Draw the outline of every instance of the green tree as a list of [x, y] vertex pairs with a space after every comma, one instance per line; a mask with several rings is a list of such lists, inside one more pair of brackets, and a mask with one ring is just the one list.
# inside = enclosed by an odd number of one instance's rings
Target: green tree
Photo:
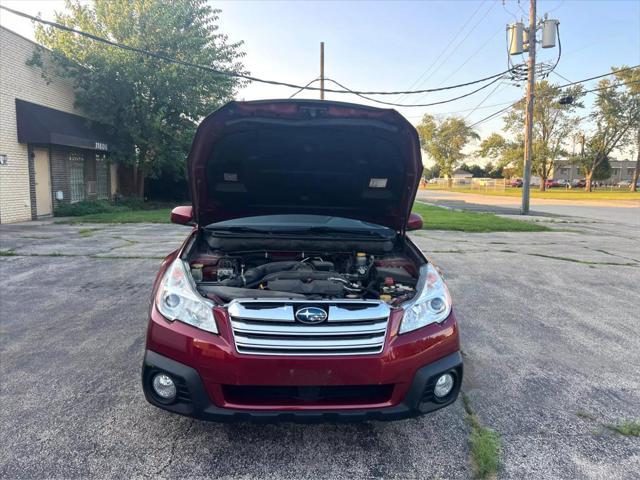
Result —
[[473, 178], [483, 178], [487, 176], [486, 173], [485, 169], [481, 166], [476, 164], [470, 164], [463, 163], [460, 167], [461, 169], [466, 171], [472, 174]]
[[[631, 101], [638, 103], [640, 103], [640, 68], [634, 68], [636, 69], [619, 72], [615, 74], [618, 80], [626, 84], [625, 87], [627, 90]], [[637, 122], [635, 128], [635, 138], [636, 162], [630, 190], [634, 192], [637, 191], [637, 184], [640, 173], [640, 122]], [[627, 68], [625, 65], [619, 68], [622, 69]], [[619, 69], [614, 68], [614, 71]]]
[[[580, 100], [582, 93], [582, 86], [575, 86], [565, 90], [544, 80], [536, 83], [534, 91], [535, 99], [533, 126], [533, 138], [532, 171], [541, 178], [540, 190], [545, 190], [545, 182], [549, 177], [555, 165], [556, 160], [565, 155], [564, 144], [580, 122], [579, 118], [575, 113], [577, 109], [583, 106]], [[521, 143], [525, 117], [526, 103], [524, 99], [514, 105], [505, 118], [505, 129], [515, 135], [517, 143]], [[563, 104], [559, 102], [560, 98], [570, 95], [575, 100], [570, 104]]]
[[496, 166], [493, 168], [494, 174], [491, 174], [487, 168], [488, 173], [496, 178], [501, 178], [504, 172], [512, 172], [518, 176], [522, 176], [522, 170], [524, 151], [522, 142], [508, 140], [498, 133], [493, 133], [482, 141], [476, 154], [481, 157], [490, 159], [496, 162]]
[[[107, 45], [56, 28], [37, 26], [36, 39], [52, 51], [53, 65], [43, 64], [41, 53], [37, 49], [30, 63], [41, 65], [45, 78], [54, 73], [72, 78], [77, 104], [90, 119], [110, 125], [113, 129], [116, 142], [113, 159], [132, 164], [137, 194], [144, 195], [144, 178], [162, 171], [184, 176], [186, 155], [197, 124], [206, 115], [231, 99], [242, 83], [234, 78], [219, 76]], [[56, 22], [125, 44], [189, 62], [235, 72], [243, 71], [241, 42], [232, 43], [218, 29], [218, 11], [208, 5], [206, 0], [94, 0], [89, 4], [76, 0], [66, 0], [66, 13], [56, 13]]]
[[587, 137], [583, 134], [581, 140], [581, 152], [573, 160], [580, 168], [585, 175], [586, 184], [584, 189], [591, 192], [591, 183], [597, 173], [603, 170], [603, 164], [607, 163], [612, 150], [623, 148], [633, 142], [633, 138], [640, 122], [640, 104], [626, 88], [621, 88], [621, 82], [617, 78], [613, 81], [606, 79], [600, 81], [598, 94], [595, 104], [595, 108], [590, 117], [594, 126], [592, 133]]
[[490, 178], [496, 178], [494, 179], [504, 178], [503, 173], [503, 167], [499, 165], [495, 165], [491, 162], [488, 162], [484, 167], [486, 175]]
[[436, 164], [431, 167], [424, 168], [424, 169], [423, 173], [426, 179], [439, 178], [440, 174], [440, 170], [437, 164]]
[[472, 128], [468, 126], [464, 119], [457, 117], [451, 117], [439, 123], [432, 115], [425, 115], [420, 124], [416, 127], [419, 134], [421, 146], [436, 163], [440, 170], [440, 174], [448, 177], [448, 183], [450, 188], [452, 185], [452, 180], [453, 172], [466, 156], [462, 151], [471, 140], [479, 139], [478, 135]]

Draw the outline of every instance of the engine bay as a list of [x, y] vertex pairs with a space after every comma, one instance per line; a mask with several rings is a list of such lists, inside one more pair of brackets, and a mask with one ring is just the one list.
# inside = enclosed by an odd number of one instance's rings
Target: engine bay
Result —
[[225, 303], [237, 298], [284, 298], [318, 300], [335, 299], [380, 299], [392, 305], [414, 297], [419, 267], [404, 255], [392, 252], [374, 255], [365, 251], [299, 251], [293, 252], [271, 251], [242, 251], [226, 252], [197, 249], [187, 257], [191, 273], [200, 294], [219, 303]]

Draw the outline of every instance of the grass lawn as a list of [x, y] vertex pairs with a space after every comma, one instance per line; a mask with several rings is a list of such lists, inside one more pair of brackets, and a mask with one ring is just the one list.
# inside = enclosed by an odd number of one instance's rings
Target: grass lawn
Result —
[[[615, 190], [597, 190], [590, 192], [586, 192], [580, 189], [570, 189], [554, 188], [541, 192], [536, 187], [532, 187], [531, 192], [531, 197], [538, 198], [572, 200], [640, 200], [640, 192], [633, 192], [623, 189], [619, 191]], [[428, 186], [427, 189], [432, 190], [438, 190], [465, 193], [470, 193], [482, 195], [500, 196], [521, 197], [523, 189], [519, 188], [508, 187], [504, 190], [491, 190], [464, 188], [455, 188], [449, 189], [437, 186]]]
[[[435, 230], [450, 230], [470, 232], [523, 231], [527, 232], [536, 231], [548, 231], [549, 228], [535, 223], [500, 217], [492, 214], [457, 211], [420, 203], [415, 203], [413, 211], [421, 215], [424, 221], [424, 229]], [[125, 207], [112, 207], [107, 211], [92, 213], [82, 214], [58, 221], [60, 223], [73, 224], [96, 223], [110, 223], [114, 224], [129, 223], [169, 223], [171, 207], [137, 209]]]
[[120, 209], [112, 211], [82, 215], [59, 221], [58, 223], [74, 224], [89, 223], [112, 223], [116, 224], [125, 223], [169, 223], [170, 219], [170, 208], [160, 208], [156, 209], [148, 209], [138, 210]]
[[481, 213], [461, 211], [447, 209], [440, 207], [419, 203], [415, 203], [413, 211], [421, 215], [424, 223], [424, 229], [433, 230], [450, 230], [481, 233], [486, 232], [520, 231], [525, 232], [549, 231], [549, 227], [530, 222], [501, 217], [490, 213]]

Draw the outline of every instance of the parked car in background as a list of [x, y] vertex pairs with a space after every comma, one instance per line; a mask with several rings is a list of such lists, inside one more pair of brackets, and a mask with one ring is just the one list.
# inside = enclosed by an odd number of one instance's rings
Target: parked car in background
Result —
[[451, 298], [440, 272], [406, 234], [422, 227], [422, 218], [411, 212], [423, 167], [416, 129], [396, 111], [331, 101], [271, 100], [229, 103], [203, 120], [196, 133], [187, 162], [192, 205], [174, 208], [171, 221], [193, 226], [184, 244], [165, 259], [154, 283], [142, 376], [144, 394], [151, 404], [175, 413], [210, 420], [392, 420], [424, 414], [454, 403], [461, 388], [463, 370], [458, 330]]
[[563, 185], [556, 180], [552, 179], [547, 179], [545, 182], [545, 187], [547, 188], [551, 188], [563, 186]]
[[510, 187], [514, 187], [518, 188], [522, 187], [523, 183], [522, 179], [516, 178], [515, 179], [511, 179], [508, 184]]
[[574, 188], [584, 188], [586, 185], [586, 180], [584, 179], [580, 179], [578, 180], [573, 180], [571, 183], [571, 187]]

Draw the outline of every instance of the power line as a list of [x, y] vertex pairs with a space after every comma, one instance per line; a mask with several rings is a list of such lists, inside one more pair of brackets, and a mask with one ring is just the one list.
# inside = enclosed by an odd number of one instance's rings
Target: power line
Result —
[[485, 101], [489, 99], [498, 89], [499, 87], [503, 85], [502, 82], [497, 84], [496, 83], [496, 87], [490, 91], [490, 93], [486, 96], [484, 98], [481, 102], [464, 117], [464, 121], [465, 120], [474, 113], [477, 109], [483, 105]]
[[[483, 0], [478, 6], [477, 8], [466, 21], [462, 26], [451, 39], [445, 48], [441, 50], [439, 55], [436, 58], [422, 74], [410, 85], [408, 89], [411, 90], [421, 82], [426, 74], [431, 71], [431, 70], [440, 59], [454, 42], [466, 27], [473, 18], [478, 12], [482, 6], [488, 0]], [[400, 102], [406, 95], [400, 95], [396, 100], [396, 102]]]
[[634, 80], [624, 83], [613, 84], [601, 87], [594, 88], [586, 91], [584, 92], [585, 94], [608, 89], [612, 88], [616, 88], [622, 86], [627, 86], [633, 84], [640, 83], [640, 80]]
[[[465, 113], [474, 110], [481, 110], [509, 104], [512, 104], [518, 100], [512, 100], [510, 101], [502, 102], [489, 105], [486, 105], [453, 111], [441, 112], [436, 113], [433, 115], [441, 116], [448, 115], [452, 115], [460, 113]], [[405, 115], [406, 118], [419, 118], [423, 116], [422, 114], [420, 115]]]
[[[131, 46], [117, 42], [55, 22], [44, 20], [34, 16], [0, 5], [1, 9], [36, 22], [43, 24], [88, 38], [92, 40], [129, 51], [148, 56], [167, 62], [206, 71], [221, 76], [237, 78], [256, 82], [298, 89], [320, 91], [319, 87], [305, 86], [282, 81], [265, 79], [242, 73], [221, 70], [211, 67], [181, 60], [158, 53]], [[428, 89], [396, 91], [357, 91], [330, 89], [324, 88], [325, 92], [345, 94], [352, 93], [363, 95], [394, 95], [427, 93], [447, 90], [464, 87], [500, 77], [511, 70], [507, 70], [496, 74], [472, 81], [450, 86]]]
[[565, 0], [560, 0], [559, 4], [550, 10], [545, 13], [549, 14], [557, 10], [563, 5]]
[[[347, 87], [332, 79], [326, 79], [339, 86], [348, 92], [358, 96], [366, 100], [385, 105], [399, 107], [425, 107], [438, 105], [455, 101], [472, 95], [503, 79], [503, 77], [496, 77], [490, 82], [466, 94], [446, 100], [424, 104], [401, 104], [380, 100], [366, 96], [361, 92], [351, 90]], [[612, 75], [616, 73], [634, 69], [640, 67], [640, 65], [632, 67], [629, 67], [612, 72], [592, 77], [557, 87], [561, 89], [575, 84], [584, 83], [599, 78]]]
[[303, 87], [299, 89], [287, 98], [293, 98], [298, 94], [306, 89], [312, 84], [320, 80], [319, 78], [315, 78]]
[[474, 123], [469, 126], [470, 128], [476, 126], [489, 120], [510, 109], [515, 104], [512, 104], [491, 114]]
[[[512, 103], [508, 106], [493, 113], [470, 125], [472, 127], [485, 122], [495, 117], [513, 107], [518, 102], [522, 100], [518, 100]], [[637, 83], [640, 83], [640, 80], [635, 80], [624, 83], [614, 84], [606, 86], [595, 88], [581, 92], [584, 94], [614, 88], [621, 86], [625, 86]], [[572, 84], [581, 83], [592, 79], [588, 79], [577, 82], [573, 82]], [[627, 68], [623, 70], [618, 70], [617, 72], [621, 71], [628, 70]], [[638, 67], [630, 67], [629, 69], [633, 69]]]
[[501, 31], [504, 29], [504, 26], [500, 26], [486, 41], [482, 44], [457, 68], [444, 79], [441, 83], [444, 83], [452, 77], [466, 65], [470, 61], [475, 58], [478, 53], [485, 48], [488, 43]]
[[572, 82], [573, 81], [569, 79], [561, 74], [555, 70], [553, 70], [552, 73], [553, 73], [564, 80], [568, 82]]
[[[349, 89], [336, 81], [331, 81], [343, 89], [325, 89], [326, 92], [345, 94], [354, 94], [371, 101], [387, 105], [401, 107], [427, 107], [451, 102], [470, 96], [502, 79], [507, 73], [513, 73], [516, 69], [510, 69], [499, 73], [469, 82], [440, 88], [398, 91], [361, 91]], [[246, 74], [220, 70], [209, 66], [196, 64], [174, 58], [161, 54], [123, 44], [55, 22], [49, 21], [0, 5], [1, 9], [36, 22], [76, 34], [104, 44], [152, 57], [164, 61], [206, 71], [220, 76], [233, 77], [256, 82], [288, 87], [300, 90], [312, 90], [317, 91], [321, 88], [306, 85], [299, 85], [287, 82], [259, 78]], [[394, 95], [427, 93], [448, 90], [481, 83], [491, 79], [491, 81], [471, 92], [451, 99], [424, 104], [409, 104], [405, 105], [391, 102], [387, 102], [367, 97], [364, 95]], [[601, 78], [640, 67], [640, 64], [632, 67], [628, 67], [607, 73], [559, 86], [559, 88], [565, 88], [569, 86]]]
[[[437, 68], [441, 68], [454, 53], [466, 40], [475, 30], [480, 24], [487, 16], [497, 3], [497, 0], [494, 1], [487, 10], [458, 43], [455, 46], [448, 54], [448, 55], [441, 60]], [[423, 81], [424, 83], [431, 78], [437, 69], [429, 74]], [[422, 95], [417, 101], [419, 101], [426, 96]]]
[[636, 65], [634, 66], [616, 70], [611, 72], [599, 75], [573, 82], [568, 83], [560, 86], [557, 88], [565, 88], [574, 85], [587, 82], [593, 80], [601, 78], [623, 72], [636, 69], [640, 67], [640, 65]]
[[449, 103], [464, 98], [468, 97], [482, 90], [503, 79], [503, 77], [497, 77], [486, 84], [472, 91], [460, 96], [445, 100], [423, 104], [397, 104], [397, 103], [380, 100], [364, 95], [360, 92], [350, 90], [346, 87], [335, 80], [326, 78], [326, 80], [331, 82], [351, 93], [366, 100], [385, 105], [400, 107], [426, 107]]

